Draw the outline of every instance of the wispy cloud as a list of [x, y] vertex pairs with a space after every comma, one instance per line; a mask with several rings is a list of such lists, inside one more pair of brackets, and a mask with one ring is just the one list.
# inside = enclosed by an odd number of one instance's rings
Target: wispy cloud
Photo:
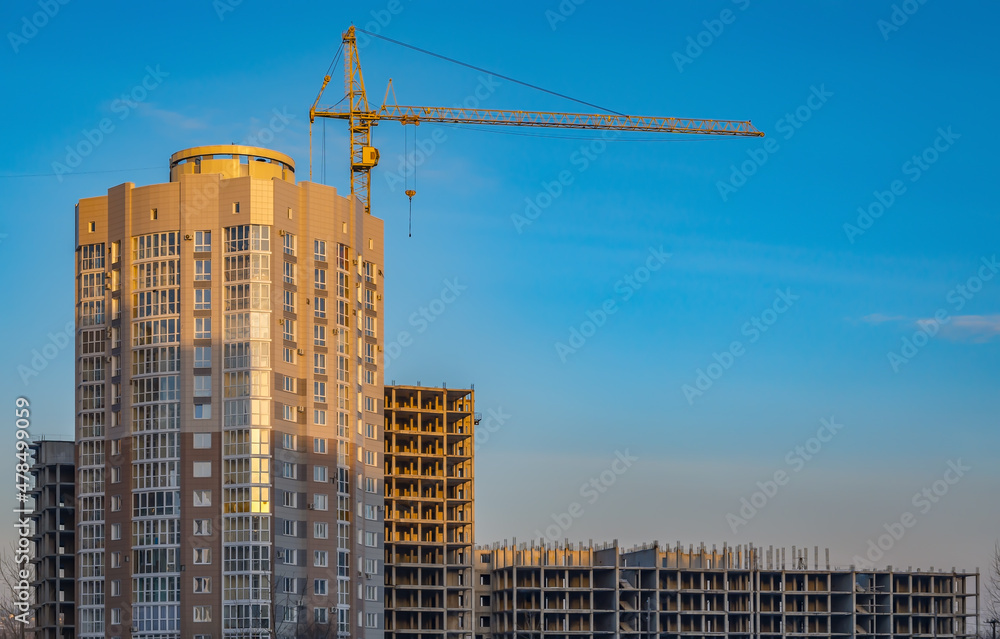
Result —
[[[941, 337], [955, 341], [969, 341], [977, 343], [987, 342], [996, 337], [1000, 336], [1000, 313], [990, 315], [967, 315], [955, 316], [946, 324], [941, 327]], [[931, 318], [921, 318], [916, 321], [917, 325], [922, 327], [935, 321]]]
[[890, 322], [896, 322], [907, 321], [907, 317], [896, 315], [887, 315], [880, 313], [874, 313], [869, 315], [868, 315], [861, 318], [861, 322], [878, 325], [879, 324]]
[[139, 113], [145, 116], [158, 120], [172, 128], [191, 130], [203, 129], [208, 128], [209, 124], [206, 120], [187, 116], [180, 112], [159, 108], [147, 103], [139, 105]]

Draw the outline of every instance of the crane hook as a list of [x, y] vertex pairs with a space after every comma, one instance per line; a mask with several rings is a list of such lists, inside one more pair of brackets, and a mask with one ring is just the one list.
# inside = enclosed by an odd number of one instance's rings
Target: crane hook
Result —
[[407, 189], [405, 192], [409, 199], [409, 227], [408, 231], [409, 237], [412, 237], [412, 199], [416, 192], [415, 190], [411, 189]]

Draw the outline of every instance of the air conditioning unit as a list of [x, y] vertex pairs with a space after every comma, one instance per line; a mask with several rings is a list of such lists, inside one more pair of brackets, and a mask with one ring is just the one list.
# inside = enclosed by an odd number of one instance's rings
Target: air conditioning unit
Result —
[[185, 234], [184, 239], [188, 241], [192, 240], [192, 235], [190, 234]]
[[286, 235], [286, 231], [282, 230], [279, 230], [278, 234], [283, 237], [284, 236]]
[[279, 318], [278, 320], [278, 324], [280, 325], [284, 325], [285, 321], [283, 318]]
[[314, 505], [315, 504], [312, 503], [308, 504], [308, 510], [314, 510]]
[[306, 409], [302, 406], [297, 406], [297, 412], [302, 413], [304, 413]]
[[305, 350], [300, 348], [297, 350], [298, 355], [303, 356], [301, 355], [305, 355]]

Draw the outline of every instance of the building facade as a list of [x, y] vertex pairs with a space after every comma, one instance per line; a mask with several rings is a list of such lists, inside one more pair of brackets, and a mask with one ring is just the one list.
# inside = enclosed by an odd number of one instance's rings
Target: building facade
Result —
[[386, 386], [384, 434], [385, 450], [385, 555], [386, 566], [385, 631], [387, 639], [418, 639], [422, 638], [471, 639], [473, 628], [473, 585], [472, 554], [474, 538], [474, 391], [470, 389], [429, 388], [416, 386]]
[[74, 623], [75, 577], [75, 489], [74, 441], [39, 440], [32, 443], [33, 463], [30, 470], [33, 482], [33, 543], [34, 636], [38, 639], [72, 639], [76, 636]]
[[979, 588], [979, 573], [883, 569], [831, 568], [828, 559], [820, 562], [817, 548], [810, 563], [807, 549], [793, 549], [786, 565], [784, 550], [740, 546], [723, 550], [650, 544], [625, 551], [615, 543], [599, 545], [498, 545], [476, 548], [476, 639], [565, 639], [589, 637], [609, 639], [656, 637], [664, 639], [723, 637], [734, 639], [777, 639], [787, 637], [869, 637], [876, 639], [923, 637], [975, 638]]
[[110, 188], [105, 196], [81, 199], [77, 207], [77, 358], [78, 636], [151, 638], [382, 637], [382, 381], [379, 367], [382, 339], [383, 225], [330, 186], [295, 182], [294, 161], [282, 154], [254, 147], [227, 145], [190, 148], [170, 157], [170, 183], [137, 187], [130, 182]]

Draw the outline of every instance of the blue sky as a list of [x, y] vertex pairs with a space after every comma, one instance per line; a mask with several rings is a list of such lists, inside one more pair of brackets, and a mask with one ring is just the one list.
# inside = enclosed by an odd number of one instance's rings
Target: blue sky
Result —
[[[374, 131], [383, 161], [373, 177], [373, 213], [387, 220], [386, 343], [407, 330], [414, 338], [387, 367], [387, 382], [476, 386], [479, 409], [490, 417], [477, 454], [478, 540], [528, 539], [547, 528], [567, 538], [829, 546], [834, 563], [849, 564], [909, 511], [917, 521], [875, 563], [902, 566], [984, 567], [1000, 530], [997, 411], [1000, 317], [995, 179], [998, 130], [982, 123], [998, 99], [996, 4], [928, 2], [895, 15], [893, 2], [771, 4], [742, 0], [671, 6], [644, 2], [627, 9], [598, 0], [499, 4], [375, 2], [348, 11], [339, 3], [172, 3], [168, 11], [124, 2], [101, 10], [73, 0], [38, 18], [39, 3], [7, 2], [0, 11], [5, 151], [0, 160], [0, 267], [6, 275], [2, 347], [4, 401], [30, 397], [36, 435], [72, 435], [73, 359], [62, 349], [25, 383], [21, 373], [73, 316], [73, 205], [125, 180], [145, 184], [166, 181], [168, 155], [189, 146], [257, 140], [296, 159], [300, 181], [308, 178], [308, 110], [349, 23], [616, 111], [635, 114], [752, 120], [767, 139], [633, 135], [604, 143], [592, 133], [419, 126], [412, 238], [407, 236], [403, 127], [385, 122]], [[586, 107], [378, 40], [362, 40], [361, 56], [370, 99], [380, 105], [390, 76], [400, 104], [578, 111]], [[347, 139], [343, 122], [327, 120], [325, 176], [321, 160], [323, 122], [315, 128], [314, 178], [347, 191]], [[736, 522], [742, 503], [782, 471], [787, 478], [744, 523]], [[448, 283], [467, 288], [430, 323], [416, 320]], [[342, 69], [336, 68], [324, 104], [342, 96]], [[566, 526], [555, 523], [574, 501], [583, 508]], [[832, 416], [837, 429], [809, 442]], [[593, 478], [604, 491], [580, 491]]]

